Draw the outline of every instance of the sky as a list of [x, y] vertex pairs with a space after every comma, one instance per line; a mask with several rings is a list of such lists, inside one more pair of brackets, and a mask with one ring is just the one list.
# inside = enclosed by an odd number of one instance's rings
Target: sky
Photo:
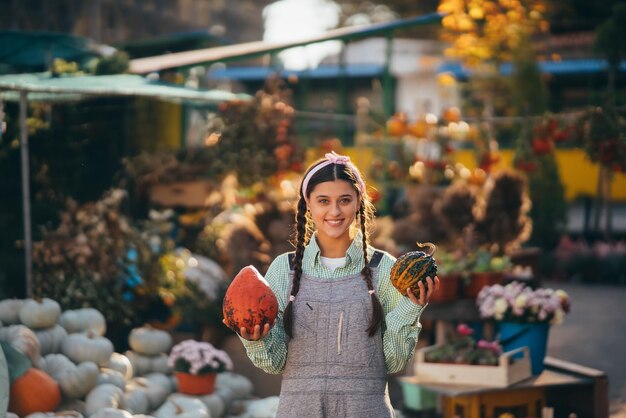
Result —
[[[263, 40], [270, 42], [279, 42], [287, 40], [297, 40], [321, 34], [338, 26], [340, 21], [340, 6], [330, 0], [279, 0], [267, 6], [263, 11], [264, 25], [264, 31]], [[286, 69], [299, 70], [317, 67], [326, 56], [338, 54], [341, 48], [341, 43], [337, 40], [289, 49], [278, 54]]]

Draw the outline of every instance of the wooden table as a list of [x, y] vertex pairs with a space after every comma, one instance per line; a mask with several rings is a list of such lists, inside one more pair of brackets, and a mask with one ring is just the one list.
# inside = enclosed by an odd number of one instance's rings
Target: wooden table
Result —
[[[500, 398], [502, 407], [525, 403], [553, 408], [555, 418], [569, 418], [573, 412], [579, 418], [587, 417], [604, 418], [609, 417], [608, 378], [604, 372], [550, 357], [545, 357], [545, 371], [538, 375], [504, 388], [497, 388], [486, 386], [476, 386], [445, 384], [432, 384], [418, 381], [416, 377], [403, 377], [399, 379], [432, 391], [442, 396], [444, 407], [444, 418], [452, 418], [458, 416], [462, 418], [487, 418], [494, 409], [494, 399]], [[529, 413], [534, 414], [532, 406]], [[454, 410], [454, 406], [461, 407]]]

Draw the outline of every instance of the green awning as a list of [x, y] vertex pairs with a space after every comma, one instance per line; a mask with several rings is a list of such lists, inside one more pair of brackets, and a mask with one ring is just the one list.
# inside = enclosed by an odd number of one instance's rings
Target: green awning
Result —
[[203, 90], [191, 88], [149, 79], [141, 76], [128, 74], [93, 76], [72, 76], [52, 77], [50, 73], [30, 73], [28, 74], [16, 74], [0, 76], [0, 97], [6, 101], [18, 101], [20, 92], [23, 91], [28, 92], [28, 101], [57, 101], [78, 100], [87, 96], [133, 96], [150, 97], [168, 101], [205, 104], [215, 104], [236, 99], [248, 100], [251, 96], [243, 94], [236, 94], [219, 90]]

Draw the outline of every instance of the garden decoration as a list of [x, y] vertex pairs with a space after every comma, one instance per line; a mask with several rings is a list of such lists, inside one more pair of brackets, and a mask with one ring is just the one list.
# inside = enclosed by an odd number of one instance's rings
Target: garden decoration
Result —
[[262, 326], [267, 323], [273, 325], [278, 313], [278, 302], [273, 292], [263, 277], [254, 266], [250, 266], [245, 267], [239, 272], [230, 285], [226, 292], [223, 303], [223, 313], [225, 322], [227, 326], [237, 333], [239, 333], [241, 328], [245, 327], [248, 333], [252, 334], [256, 325]]
[[484, 287], [478, 295], [476, 303], [479, 309], [481, 317], [497, 321], [500, 334], [500, 341], [506, 351], [525, 346], [529, 348], [531, 357], [532, 371], [535, 375], [541, 373], [546, 350], [550, 325], [559, 325], [570, 310], [571, 302], [569, 296], [565, 291], [546, 288], [533, 289], [520, 282], [511, 282], [505, 286], [497, 285]]
[[437, 263], [432, 255], [436, 251], [436, 247], [433, 243], [418, 244], [419, 247], [429, 247], [430, 252], [428, 253], [421, 251], [412, 251], [404, 254], [397, 259], [391, 268], [390, 277], [393, 286], [405, 296], [408, 288], [410, 288], [416, 297], [420, 296], [419, 282], [423, 282], [426, 290], [427, 286], [426, 279], [428, 277], [434, 278], [437, 274]]
[[178, 392], [194, 395], [200, 395], [212, 393], [215, 386], [216, 374], [227, 370], [231, 370], [233, 366], [232, 361], [226, 352], [215, 348], [212, 344], [205, 342], [200, 342], [193, 340], [185, 340], [173, 347], [168, 359], [168, 365], [174, 369], [178, 384]]

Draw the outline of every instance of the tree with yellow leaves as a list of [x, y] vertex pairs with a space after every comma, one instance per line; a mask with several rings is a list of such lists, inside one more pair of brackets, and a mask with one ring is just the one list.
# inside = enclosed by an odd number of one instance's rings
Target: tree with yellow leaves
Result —
[[441, 0], [437, 11], [445, 14], [442, 20], [443, 31], [442, 38], [452, 44], [445, 52], [447, 56], [461, 60], [466, 66], [473, 67], [486, 62], [498, 64], [513, 58], [514, 51], [528, 39], [537, 34], [545, 33], [549, 30], [549, 25], [546, 19], [547, 7], [545, 2], [541, 0], [500, 0], [496, 1], [486, 0]]

